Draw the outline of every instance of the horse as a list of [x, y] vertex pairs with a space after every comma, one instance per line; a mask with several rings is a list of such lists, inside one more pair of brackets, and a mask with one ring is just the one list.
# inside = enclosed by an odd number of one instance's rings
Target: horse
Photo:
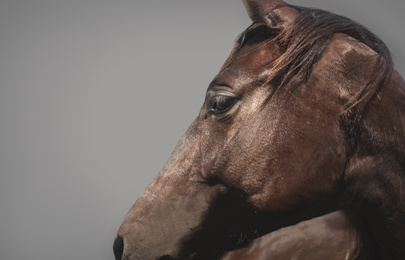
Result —
[[227, 260], [250, 259], [405, 259], [405, 82], [393, 64], [388, 48], [379, 38], [363, 26], [350, 19], [322, 10], [291, 5], [281, 0], [243, 0], [244, 4], [253, 23], [238, 37], [228, 58], [207, 89], [205, 100], [196, 118], [179, 142], [163, 168], [130, 209], [116, 235], [113, 247], [116, 260], [183, 259], [218, 259]]

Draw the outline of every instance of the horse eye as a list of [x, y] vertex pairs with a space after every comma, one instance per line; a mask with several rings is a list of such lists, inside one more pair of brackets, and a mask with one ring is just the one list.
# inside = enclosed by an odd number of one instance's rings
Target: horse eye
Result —
[[219, 95], [212, 97], [209, 101], [207, 105], [207, 112], [210, 114], [219, 114], [224, 113], [233, 107], [233, 106], [236, 102], [237, 98], [229, 96], [222, 95]]

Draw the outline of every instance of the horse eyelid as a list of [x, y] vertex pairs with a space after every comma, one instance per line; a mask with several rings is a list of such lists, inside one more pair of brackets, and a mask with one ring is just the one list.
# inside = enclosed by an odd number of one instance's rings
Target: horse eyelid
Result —
[[206, 109], [208, 114], [222, 114], [228, 111], [234, 106], [238, 99], [238, 98], [230, 96], [224, 95], [219, 95], [212, 97], [209, 101]]

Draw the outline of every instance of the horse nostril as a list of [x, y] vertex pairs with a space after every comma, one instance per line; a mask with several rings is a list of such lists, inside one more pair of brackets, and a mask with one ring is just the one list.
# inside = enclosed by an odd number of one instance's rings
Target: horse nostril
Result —
[[124, 247], [124, 242], [122, 237], [118, 235], [114, 242], [113, 247], [113, 249], [116, 260], [122, 260], [123, 251]]

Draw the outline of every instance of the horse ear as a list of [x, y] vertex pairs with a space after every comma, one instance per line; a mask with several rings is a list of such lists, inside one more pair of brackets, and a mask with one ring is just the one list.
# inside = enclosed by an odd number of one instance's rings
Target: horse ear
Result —
[[247, 10], [249, 16], [253, 22], [258, 23], [264, 23], [272, 27], [279, 27], [284, 28], [288, 26], [298, 15], [298, 11], [288, 4], [281, 0], [242, 0]]

